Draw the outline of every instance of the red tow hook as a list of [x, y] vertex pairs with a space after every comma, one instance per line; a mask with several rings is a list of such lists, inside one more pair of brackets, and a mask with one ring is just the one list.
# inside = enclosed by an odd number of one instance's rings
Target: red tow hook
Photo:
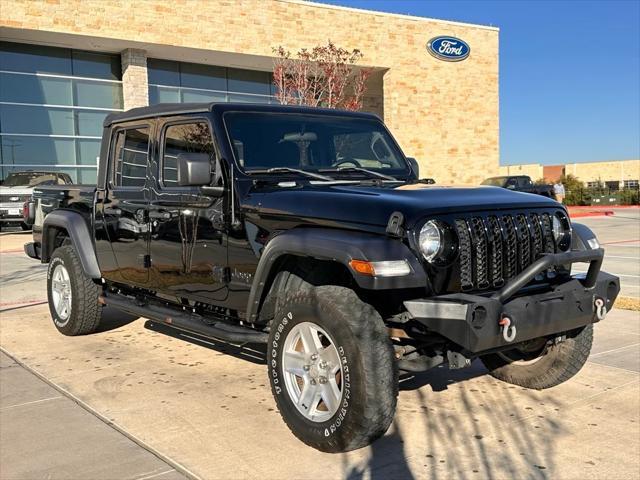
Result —
[[511, 318], [504, 314], [498, 324], [502, 327], [502, 335], [505, 341], [509, 343], [515, 339], [517, 331], [516, 330], [516, 326], [512, 324]]

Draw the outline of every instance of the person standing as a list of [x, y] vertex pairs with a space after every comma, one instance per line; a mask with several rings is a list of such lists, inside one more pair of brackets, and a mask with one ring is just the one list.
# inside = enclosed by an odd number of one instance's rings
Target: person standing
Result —
[[565, 197], [565, 190], [564, 185], [560, 182], [558, 181], [553, 185], [555, 198], [559, 203], [563, 203], [563, 201]]

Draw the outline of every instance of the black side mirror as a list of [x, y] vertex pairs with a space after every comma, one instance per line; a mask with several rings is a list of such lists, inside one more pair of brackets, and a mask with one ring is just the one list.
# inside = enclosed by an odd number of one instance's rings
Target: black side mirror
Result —
[[205, 153], [182, 153], [177, 156], [176, 162], [177, 164], [177, 181], [179, 186], [199, 186], [202, 193], [208, 196], [215, 197], [219, 197], [223, 194], [224, 188], [219, 183], [221, 174], [219, 161], [216, 159], [214, 165], [212, 166], [210, 154]]
[[416, 180], [419, 179], [419, 165], [416, 159], [412, 157], [407, 157], [407, 161], [408, 161], [412, 171], [413, 171]]
[[179, 186], [204, 186], [211, 184], [211, 160], [209, 154], [203, 153], [180, 153], [177, 157], [177, 182]]

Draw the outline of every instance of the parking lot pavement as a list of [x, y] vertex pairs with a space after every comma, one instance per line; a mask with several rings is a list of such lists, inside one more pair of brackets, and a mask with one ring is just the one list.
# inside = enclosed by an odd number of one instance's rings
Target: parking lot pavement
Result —
[[[178, 466], [202, 478], [437, 478], [635, 478], [640, 466], [640, 313], [616, 309], [597, 326], [591, 359], [575, 378], [556, 388], [540, 392], [505, 384], [488, 377], [480, 363], [459, 372], [441, 368], [402, 380], [396, 419], [386, 436], [367, 448], [341, 455], [323, 454], [307, 447], [294, 438], [281, 420], [269, 391], [263, 354], [259, 349], [247, 349], [166, 332], [112, 311], [106, 330], [90, 336], [70, 338], [57, 334], [44, 301], [44, 267], [0, 243], [0, 288], [0, 347], [54, 386], [56, 390], [25, 371], [18, 381], [6, 380], [5, 370], [17, 368], [9, 358], [1, 357], [0, 478], [70, 478], [69, 468], [89, 468], [84, 456], [61, 448], [68, 439], [77, 447], [100, 445], [113, 435], [113, 454], [91, 456], [94, 472], [83, 477], [123, 478], [138, 475], [137, 462], [126, 462], [127, 449], [146, 458], [136, 445], [58, 392], [66, 392], [115, 427]], [[636, 232], [634, 224], [590, 223], [604, 244]], [[35, 404], [23, 417], [7, 409], [15, 400], [5, 400], [5, 395], [22, 395], [39, 400], [58, 395], [64, 397]], [[625, 273], [631, 261], [608, 265]], [[111, 433], [95, 432], [93, 422]], [[42, 408], [44, 418], [36, 415], [36, 405]], [[619, 233], [612, 239], [607, 237], [612, 228]], [[70, 406], [56, 408], [56, 401]], [[10, 477], [7, 471], [24, 473]]]
[[[638, 298], [640, 297], [640, 208], [613, 208], [614, 216], [589, 217], [576, 219], [576, 222], [585, 224], [595, 232], [605, 251], [605, 259], [603, 265], [603, 269], [620, 277], [621, 283], [621, 295]], [[580, 265], [575, 270], [586, 271], [585, 265]]]
[[170, 480], [186, 478], [172, 467], [119, 432], [109, 426], [66, 396], [25, 369], [8, 356], [0, 352], [0, 457], [0, 478], [22, 480], [39, 478], [58, 479], [147, 479]]
[[[0, 314], [0, 346], [54, 384], [74, 395], [126, 432], [202, 478], [437, 478], [441, 477], [482, 478], [630, 478], [637, 473], [640, 450], [640, 321], [636, 312], [614, 311], [597, 328], [593, 357], [574, 379], [554, 389], [538, 392], [507, 385], [488, 377], [479, 363], [459, 372], [440, 368], [402, 381], [396, 420], [387, 435], [371, 447], [340, 455], [327, 455], [308, 448], [295, 439], [283, 424], [272, 400], [261, 350], [239, 349], [228, 345], [197, 341], [194, 337], [178, 337], [146, 328], [143, 319], [125, 325], [114, 318], [113, 329], [85, 337], [70, 338], [59, 335], [51, 323], [46, 305], [36, 305]], [[2, 440], [11, 443], [18, 433], [3, 434]], [[36, 427], [26, 422], [19, 431], [28, 432]], [[76, 423], [67, 430], [84, 429]], [[97, 462], [112, 463], [113, 456]]]

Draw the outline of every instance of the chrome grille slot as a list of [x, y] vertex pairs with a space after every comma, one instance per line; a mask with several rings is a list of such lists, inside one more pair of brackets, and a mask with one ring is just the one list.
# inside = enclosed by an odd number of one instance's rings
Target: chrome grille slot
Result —
[[504, 284], [503, 273], [503, 241], [502, 230], [498, 218], [494, 216], [489, 216], [487, 220], [489, 225], [488, 230], [490, 236], [491, 254], [491, 282], [494, 287], [499, 287]]
[[522, 214], [518, 214], [516, 217], [517, 231], [518, 235], [520, 271], [527, 267], [531, 262], [531, 250], [530, 241], [531, 243], [530, 233], [526, 217]]

